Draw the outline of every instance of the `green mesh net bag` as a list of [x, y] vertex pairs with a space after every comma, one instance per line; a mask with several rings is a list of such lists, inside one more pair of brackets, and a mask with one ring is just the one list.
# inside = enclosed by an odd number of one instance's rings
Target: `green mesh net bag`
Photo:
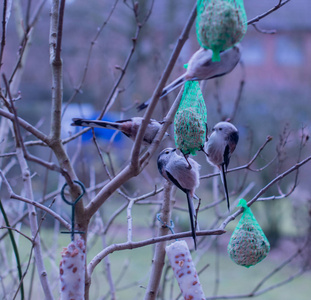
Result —
[[184, 90], [180, 104], [178, 109], [175, 115], [174, 122], [174, 135], [176, 147], [185, 155], [191, 154], [192, 155], [196, 155], [196, 151], [201, 150], [204, 144], [206, 137], [207, 112], [204, 99], [198, 81], [189, 81], [185, 83]]
[[263, 260], [267, 255], [270, 249], [270, 244], [260, 226], [254, 216], [251, 210], [247, 205], [247, 200], [241, 199], [238, 206], [242, 207], [244, 208], [244, 212], [232, 235], [228, 245], [228, 253], [230, 257], [236, 264], [247, 267], [253, 266]]
[[220, 59], [219, 53], [227, 49], [232, 47], [237, 43], [241, 41], [247, 30], [247, 20], [243, 0], [198, 0], [197, 5], [197, 11], [196, 28], [197, 38], [200, 46], [206, 49], [213, 49], [213, 54], [212, 61], [219, 61]]

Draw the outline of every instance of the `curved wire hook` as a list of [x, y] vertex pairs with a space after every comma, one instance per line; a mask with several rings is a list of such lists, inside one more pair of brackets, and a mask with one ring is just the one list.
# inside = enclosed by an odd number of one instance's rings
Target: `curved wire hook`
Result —
[[159, 220], [160, 222], [163, 226], [168, 228], [171, 232], [172, 234], [176, 233], [174, 231], [174, 223], [171, 219], [170, 221], [170, 225], [168, 225], [164, 222], [162, 220], [160, 216], [162, 215], [159, 213], [157, 215], [158, 222]]
[[62, 233], [67, 234], [71, 234], [71, 241], [74, 241], [74, 234], [80, 233], [78, 234], [84, 234], [84, 232], [82, 231], [76, 231], [74, 230], [75, 214], [75, 207], [78, 202], [83, 196], [85, 193], [86, 192], [85, 187], [82, 182], [81, 182], [77, 180], [72, 181], [77, 184], [81, 187], [82, 193], [77, 197], [75, 201], [68, 201], [65, 197], [64, 193], [65, 191], [66, 186], [67, 188], [68, 183], [65, 183], [62, 188], [61, 191], [61, 195], [62, 199], [64, 202], [72, 207], [71, 224], [71, 231], [61, 232]]

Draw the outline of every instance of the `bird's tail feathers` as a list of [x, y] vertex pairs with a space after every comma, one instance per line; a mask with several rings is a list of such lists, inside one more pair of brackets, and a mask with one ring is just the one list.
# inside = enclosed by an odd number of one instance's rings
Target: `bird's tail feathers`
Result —
[[136, 108], [138, 112], [146, 108], [146, 106], [147, 108], [150, 102], [151, 102], [151, 98], [148, 99], [148, 100], [138, 105]]
[[89, 120], [77, 118], [72, 119], [73, 123], [70, 125], [75, 126], [82, 126], [95, 128], [102, 128], [115, 129], [119, 129], [120, 125], [119, 123], [111, 122], [107, 121], [93, 120]]
[[192, 236], [194, 243], [195, 250], [197, 249], [196, 236], [195, 220], [194, 207], [192, 198], [189, 191], [186, 193], [187, 197], [188, 207], [190, 219], [190, 223], [191, 227]]
[[225, 195], [227, 203], [228, 210], [230, 211], [230, 205], [228, 189], [227, 184], [226, 175], [225, 164], [221, 164], [220, 176], [224, 187]]
[[171, 83], [165, 87], [162, 91], [161, 96], [160, 94], [160, 99], [166, 96], [171, 92], [173, 91], [180, 86], [186, 81], [185, 75], [186, 74], [182, 75]]
[[[159, 98], [160, 99], [161, 99], [177, 88], [181, 85], [186, 81], [185, 76], [186, 75], [182, 75], [164, 88]], [[148, 99], [148, 100], [140, 104], [136, 107], [138, 112], [146, 108], [150, 104], [151, 100], [151, 98]]]

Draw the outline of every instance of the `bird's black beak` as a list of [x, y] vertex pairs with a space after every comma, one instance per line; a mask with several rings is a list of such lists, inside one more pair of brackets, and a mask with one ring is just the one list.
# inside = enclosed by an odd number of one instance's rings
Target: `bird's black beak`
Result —
[[171, 151], [174, 152], [176, 151], [176, 148], [175, 148]]

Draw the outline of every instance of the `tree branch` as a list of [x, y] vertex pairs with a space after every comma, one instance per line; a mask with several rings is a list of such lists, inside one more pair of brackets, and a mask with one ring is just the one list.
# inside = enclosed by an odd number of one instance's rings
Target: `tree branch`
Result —
[[[101, 261], [104, 257], [116, 251], [134, 249], [146, 246], [165, 241], [187, 237], [191, 237], [192, 235], [191, 231], [186, 231], [188, 232], [178, 233], [172, 234], [159, 237], [152, 238], [145, 240], [137, 242], [128, 242], [110, 245], [95, 256], [88, 265], [87, 271], [89, 279], [90, 278], [95, 268]], [[223, 235], [226, 231], [222, 229], [217, 229], [215, 230], [206, 230], [196, 231], [196, 236], [218, 235]]]
[[282, 0], [279, 0], [279, 3], [272, 8], [266, 12], [260, 15], [259, 15], [252, 19], [247, 22], [248, 25], [258, 22], [258, 21], [272, 13], [280, 8], [286, 4], [290, 1], [292, 0], [286, 0], [282, 2]]
[[[158, 101], [163, 88], [176, 62], [183, 47], [189, 36], [190, 30], [195, 20], [196, 16], [196, 4], [195, 4], [186, 23], [182, 32], [176, 43], [173, 51], [166, 67], [162, 74], [159, 82], [151, 98], [151, 102], [147, 108], [144, 115], [144, 119], [139, 129], [134, 145], [132, 149], [131, 158], [131, 164], [136, 173], [138, 174], [140, 168], [145, 159], [138, 161], [139, 155], [141, 142], [142, 142], [145, 131]], [[154, 140], [153, 145], [153, 151], [155, 151], [157, 147]], [[148, 152], [148, 156], [152, 153]]]
[[[165, 263], [165, 255], [166, 255], [165, 251], [166, 243], [162, 242], [155, 245], [155, 249], [154, 256], [152, 261], [151, 274], [144, 298], [146, 300], [151, 300], [156, 299], [158, 292], [161, 277], [163, 268]], [[164, 224], [159, 224], [157, 237], [165, 236], [169, 231], [168, 227], [170, 223], [171, 219], [171, 196], [172, 184], [166, 180], [164, 187], [164, 197], [160, 215], [161, 221]]]

